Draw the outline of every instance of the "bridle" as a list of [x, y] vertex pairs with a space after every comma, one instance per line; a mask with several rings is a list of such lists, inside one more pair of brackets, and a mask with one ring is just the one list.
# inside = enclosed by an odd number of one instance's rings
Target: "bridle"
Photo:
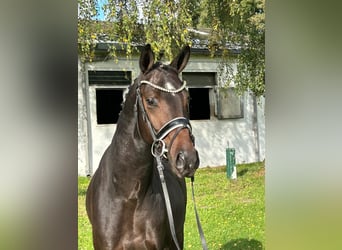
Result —
[[[173, 94], [179, 93], [183, 91], [186, 87], [186, 83], [184, 80], [182, 86], [177, 89], [170, 89], [164, 88], [146, 80], [143, 80], [138, 83], [136, 91], [136, 101], [139, 106], [142, 113], [143, 120], [146, 122], [153, 140], [151, 148], [151, 152], [154, 157], [158, 156], [156, 155], [163, 156], [167, 158], [166, 154], [170, 149], [175, 138], [179, 133], [183, 129], [189, 129], [190, 138], [194, 144], [194, 137], [192, 134], [192, 128], [189, 119], [185, 117], [177, 117], [171, 120], [166, 123], [157, 131], [153, 126], [146, 111], [145, 107], [143, 104], [140, 87], [144, 84], [146, 84], [160, 91]], [[168, 148], [166, 146], [164, 140], [168, 135], [171, 132], [176, 129], [177, 130], [173, 137], [170, 141], [170, 144]]]
[[[136, 90], [136, 100], [135, 109], [138, 110], [136, 106], [139, 106], [142, 113], [143, 119], [146, 122], [153, 140], [151, 148], [151, 153], [154, 157], [156, 159], [159, 176], [161, 182], [165, 200], [165, 204], [167, 209], [167, 213], [171, 234], [174, 242], [178, 250], [180, 249], [176, 235], [170, 199], [167, 188], [163, 171], [164, 167], [162, 163], [162, 157], [167, 158], [166, 154], [171, 147], [173, 142], [182, 129], [188, 129], [191, 140], [195, 145], [194, 137], [192, 133], [192, 128], [189, 119], [185, 117], [177, 117], [165, 123], [157, 132], [151, 122], [149, 118], [144, 105], [143, 104], [140, 87], [144, 84], [146, 84], [158, 90], [166, 93], [175, 94], [182, 92], [186, 87], [186, 81], [184, 81], [181, 87], [177, 89], [168, 89], [155, 84], [146, 80], [141, 80], [143, 81], [138, 82]], [[194, 207], [198, 229], [200, 236], [203, 249], [206, 250], [208, 249], [197, 211], [195, 201], [193, 183], [195, 178], [191, 176], [192, 195]], [[167, 149], [164, 141], [165, 137], [167, 137], [170, 132], [176, 130], [171, 140], [168, 148]]]

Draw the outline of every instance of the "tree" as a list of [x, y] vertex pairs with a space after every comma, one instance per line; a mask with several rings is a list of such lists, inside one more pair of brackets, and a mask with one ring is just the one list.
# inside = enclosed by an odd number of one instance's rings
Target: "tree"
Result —
[[[191, 44], [191, 39], [188, 28], [193, 26], [192, 16], [189, 7], [189, 2], [195, 2], [197, 1], [181, 0], [176, 1], [170, 0], [153, 0], [149, 1], [135, 0], [107, 0], [102, 7], [105, 13], [105, 20], [101, 21], [95, 20], [99, 10], [96, 7], [98, 4], [97, 0], [79, 0], [78, 4], [79, 8], [78, 23], [78, 37], [79, 49], [85, 60], [91, 60], [93, 57], [93, 49], [97, 42], [101, 37], [105, 37], [109, 41], [114, 41], [126, 47], [127, 56], [131, 56], [136, 44], [150, 43], [156, 54], [163, 52], [164, 56], [168, 59], [172, 58], [181, 46], [185, 44]], [[116, 57], [115, 46], [112, 46], [109, 51], [114, 58]]]
[[[211, 51], [222, 50], [222, 62], [220, 67], [221, 73], [225, 75], [227, 80], [225, 85], [229, 85], [233, 80], [237, 88], [238, 92], [242, 93], [249, 89], [257, 96], [264, 95], [265, 89], [265, 11], [265, 0], [205, 0], [202, 5], [205, 6], [201, 21], [205, 26], [212, 27], [209, 39], [209, 47]], [[239, 48], [240, 52], [237, 57], [237, 68], [235, 73], [233, 69], [227, 62], [227, 58], [229, 55], [229, 49], [232, 45], [235, 48]]]
[[[150, 43], [157, 55], [162, 53], [166, 59], [171, 59], [183, 45], [192, 43], [192, 35], [188, 28], [208, 28], [210, 32], [208, 38], [208, 48], [213, 56], [221, 55], [222, 59], [220, 67], [221, 72], [225, 77], [227, 86], [234, 80], [238, 92], [242, 93], [247, 90], [251, 90], [257, 97], [265, 93], [265, 62], [264, 58], [265, 50], [264, 42], [265, 34], [265, 0], [204, 0], [200, 1], [194, 0], [153, 0], [149, 1], [139, 0], [107, 0], [102, 3], [102, 7], [105, 13], [105, 21], [97, 20], [99, 9], [99, 0], [78, 0], [78, 43], [82, 60], [92, 60], [94, 56], [94, 48], [100, 39], [115, 42], [125, 47], [126, 55], [130, 57], [138, 44]], [[238, 48], [240, 52], [237, 57], [237, 68], [235, 72], [228, 61], [231, 55], [230, 48]], [[113, 58], [117, 58], [116, 51], [116, 46], [111, 46], [108, 52]]]

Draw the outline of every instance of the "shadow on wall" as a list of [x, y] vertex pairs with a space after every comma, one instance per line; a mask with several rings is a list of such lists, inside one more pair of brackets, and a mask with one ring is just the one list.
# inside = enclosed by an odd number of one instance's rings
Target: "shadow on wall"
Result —
[[228, 242], [224, 245], [222, 246], [221, 250], [262, 250], [264, 249], [262, 244], [261, 242], [254, 239], [235, 239]]

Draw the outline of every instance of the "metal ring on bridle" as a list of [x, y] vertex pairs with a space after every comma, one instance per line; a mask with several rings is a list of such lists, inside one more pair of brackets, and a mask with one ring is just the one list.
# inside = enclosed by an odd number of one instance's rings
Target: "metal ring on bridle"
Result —
[[158, 139], [154, 141], [153, 142], [151, 148], [151, 152], [154, 157], [160, 157], [166, 152], [167, 152], [166, 146], [164, 141], [162, 140], [158, 140]]

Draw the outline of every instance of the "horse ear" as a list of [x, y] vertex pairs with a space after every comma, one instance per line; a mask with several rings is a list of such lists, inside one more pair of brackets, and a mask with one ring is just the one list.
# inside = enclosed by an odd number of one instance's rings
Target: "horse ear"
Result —
[[187, 44], [181, 51], [172, 61], [170, 65], [175, 68], [177, 69], [178, 73], [179, 73], [184, 69], [188, 62], [190, 55], [190, 48]]
[[147, 44], [143, 49], [141, 53], [140, 60], [139, 59], [139, 64], [140, 68], [143, 73], [147, 72], [153, 65], [154, 63], [154, 57], [150, 44]]

